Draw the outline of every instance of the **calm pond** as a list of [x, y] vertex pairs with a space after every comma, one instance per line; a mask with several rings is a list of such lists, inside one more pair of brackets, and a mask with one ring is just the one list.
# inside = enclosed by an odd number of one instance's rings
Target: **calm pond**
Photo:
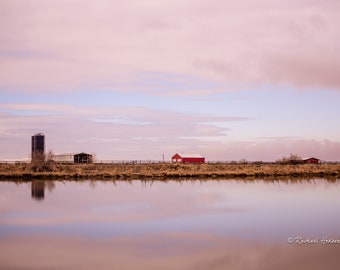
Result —
[[0, 182], [0, 269], [86, 269], [269, 269], [340, 269], [340, 180], [315, 179], [311, 180], [278, 181], [258, 180], [245, 181], [241, 180], [175, 181], [64, 181]]

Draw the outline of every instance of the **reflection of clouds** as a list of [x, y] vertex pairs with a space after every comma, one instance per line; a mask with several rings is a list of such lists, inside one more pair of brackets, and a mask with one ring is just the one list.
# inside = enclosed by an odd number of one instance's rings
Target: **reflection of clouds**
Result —
[[91, 210], [91, 211], [104, 213], [113, 213], [131, 211], [143, 211], [148, 210], [152, 208], [150, 205], [146, 204], [142, 205], [131, 204], [127, 204], [125, 205], [108, 205], [92, 207]]
[[3, 224], [9, 225], [20, 226], [37, 226], [41, 227], [44, 226], [53, 225], [56, 221], [55, 213], [45, 212], [40, 211], [38, 212], [33, 212], [33, 209], [32, 212], [22, 211], [8, 213], [7, 215], [4, 215], [4, 220]]
[[18, 237], [16, 236], [3, 238], [0, 242], [0, 269], [48, 269], [52, 266], [56, 269], [162, 269], [184, 269], [188, 270], [195, 269], [199, 270], [212, 269], [234, 269], [238, 270], [247, 269], [260, 270], [279, 269], [299, 269], [303, 270], [336, 269], [340, 262], [338, 247], [329, 245], [294, 246], [285, 243], [275, 244], [262, 241], [254, 241], [223, 237], [201, 233], [178, 233], [169, 232], [162, 234], [149, 234], [142, 236], [97, 239], [93, 238], [83, 238], [39, 235]]
[[[39, 232], [41, 228], [48, 232], [82, 236], [87, 235], [104, 237], [130, 235], [141, 235], [147, 233], [173, 231], [182, 232], [186, 231], [195, 232], [200, 231], [213, 232], [220, 235], [231, 235], [249, 238], [281, 239], [289, 234], [294, 234], [298, 235], [304, 233], [319, 234], [339, 232], [340, 218], [335, 214], [340, 207], [338, 197], [339, 185], [320, 180], [293, 183], [285, 182], [277, 182], [271, 183], [260, 181], [226, 181], [220, 180], [202, 182], [194, 181], [184, 182], [170, 181], [166, 183], [161, 181], [155, 181], [148, 185], [139, 181], [97, 181], [95, 189], [89, 188], [89, 181], [77, 182], [55, 182], [55, 189], [42, 204], [37, 204], [27, 199], [27, 185], [23, 184], [13, 188], [5, 185], [2, 199], [5, 204], [0, 205], [1, 215], [0, 223], [3, 232], [20, 232], [28, 228], [33, 232]], [[11, 195], [12, 189], [15, 196]]]
[[[235, 207], [224, 206], [215, 208], [225, 196], [225, 192], [219, 190], [212, 184], [205, 183], [206, 191], [200, 183], [183, 183], [173, 182], [169, 183], [155, 182], [151, 186], [141, 185], [139, 181], [127, 182], [114, 181], [115, 185], [110, 182], [97, 182], [95, 190], [87, 187], [93, 181], [79, 183], [69, 182], [65, 185], [57, 181], [55, 191], [49, 195], [49, 199], [44, 201], [44, 208], [38, 208], [33, 205], [18, 205], [11, 212], [23, 213], [36, 211], [37, 215], [33, 217], [19, 215], [15, 216], [7, 216], [3, 219], [2, 224], [22, 226], [50, 226], [52, 231], [58, 226], [66, 226], [72, 231], [71, 227], [75, 227], [82, 223], [86, 231], [92, 233], [93, 228], [111, 225], [116, 231], [126, 227], [129, 231], [139, 231], [137, 224], [143, 224], [144, 230], [161, 230], [173, 225], [180, 227], [190, 227], [191, 223], [201, 219], [204, 223], [204, 215], [211, 213], [244, 211]], [[11, 201], [15, 205], [19, 202]], [[47, 211], [50, 215], [44, 215]]]

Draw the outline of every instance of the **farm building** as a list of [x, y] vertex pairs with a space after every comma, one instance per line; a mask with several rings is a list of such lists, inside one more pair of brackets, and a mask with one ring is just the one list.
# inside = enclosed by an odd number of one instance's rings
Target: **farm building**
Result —
[[66, 154], [54, 155], [53, 160], [57, 163], [92, 163], [93, 161], [92, 155], [83, 152], [81, 153], [70, 153]]
[[43, 162], [45, 159], [45, 135], [42, 133], [38, 133], [31, 137], [31, 161], [34, 162]]
[[176, 153], [172, 158], [172, 162], [175, 163], [204, 163], [205, 161], [205, 159], [202, 155], [198, 154], [180, 154]]
[[311, 158], [307, 158], [303, 159], [304, 164], [305, 163], [310, 163], [317, 164], [321, 161], [319, 159], [312, 157]]

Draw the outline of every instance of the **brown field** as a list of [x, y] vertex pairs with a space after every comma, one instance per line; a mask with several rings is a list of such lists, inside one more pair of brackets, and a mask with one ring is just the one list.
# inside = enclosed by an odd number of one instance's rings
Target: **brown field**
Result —
[[58, 164], [46, 165], [37, 172], [30, 164], [0, 164], [0, 180], [16, 179], [20, 180], [41, 179], [47, 180], [52, 179], [120, 179], [166, 179], [195, 178], [199, 179], [234, 178], [283, 178], [287, 177], [302, 178], [313, 178], [318, 177], [335, 179], [340, 178], [340, 164], [301, 164], [297, 165], [269, 164], [226, 164], [220, 163], [210, 164], [182, 164], [155, 163], [151, 164]]

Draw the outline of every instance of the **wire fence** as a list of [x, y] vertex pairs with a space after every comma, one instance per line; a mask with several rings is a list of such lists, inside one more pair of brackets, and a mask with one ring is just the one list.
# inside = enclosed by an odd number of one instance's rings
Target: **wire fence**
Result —
[[[123, 165], [128, 165], [149, 164], [169, 164], [174, 163], [170, 161], [152, 160], [96, 160], [91, 163], [95, 164], [112, 165], [112, 164]], [[274, 164], [281, 164], [277, 162], [259, 161], [247, 161], [243, 160], [239, 161], [233, 161], [209, 160], [204, 162], [206, 164], [250, 164], [259, 165], [264, 164], [262, 165], [269, 164], [267, 165]], [[29, 164], [32, 162], [29, 160], [24, 160], [26, 161], [18, 160], [0, 160], [0, 164], [11, 164], [18, 165]], [[340, 164], [340, 161], [319, 161], [318, 165], [319, 164]], [[76, 164], [78, 163], [70, 162], [56, 162], [54, 163], [68, 164], [73, 165], [71, 164]]]

